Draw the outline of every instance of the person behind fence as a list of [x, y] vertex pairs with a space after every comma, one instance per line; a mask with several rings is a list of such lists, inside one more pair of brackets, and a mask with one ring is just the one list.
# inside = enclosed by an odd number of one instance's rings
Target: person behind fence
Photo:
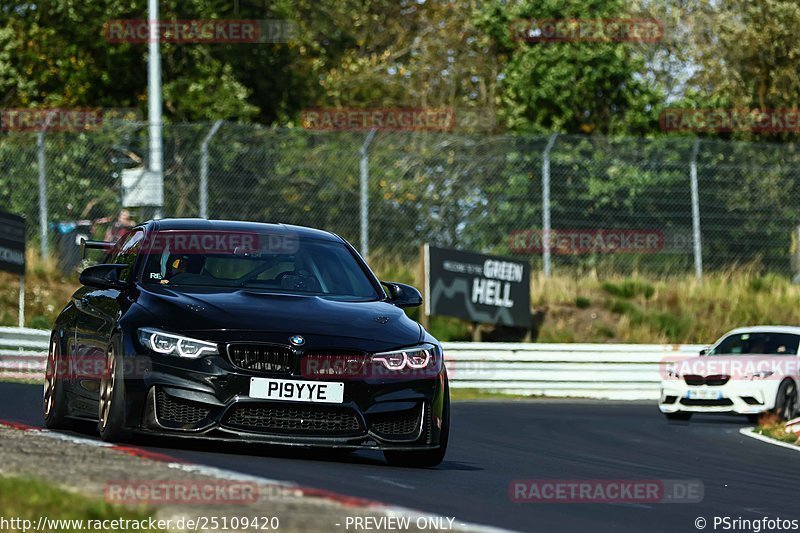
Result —
[[122, 209], [119, 214], [117, 220], [107, 229], [104, 240], [107, 242], [116, 242], [123, 238], [136, 224], [128, 209]]

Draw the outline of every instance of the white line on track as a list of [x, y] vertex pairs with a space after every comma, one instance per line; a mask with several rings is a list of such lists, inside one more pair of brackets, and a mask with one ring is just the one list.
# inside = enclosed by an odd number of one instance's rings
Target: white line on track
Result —
[[35, 433], [44, 437], [59, 440], [70, 442], [77, 444], [106, 448], [113, 448], [116, 446], [114, 445], [103, 441], [66, 434], [54, 432], [47, 430], [40, 430]]
[[414, 489], [415, 487], [405, 484], [389, 479], [379, 476], [365, 476], [368, 478], [384, 483], [402, 488], [407, 489]]

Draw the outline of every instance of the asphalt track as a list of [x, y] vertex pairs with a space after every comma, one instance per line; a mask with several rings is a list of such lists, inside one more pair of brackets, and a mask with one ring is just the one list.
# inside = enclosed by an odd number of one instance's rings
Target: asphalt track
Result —
[[[388, 467], [377, 452], [359, 453], [347, 458], [319, 458], [317, 453], [178, 441], [162, 442], [139, 441], [136, 445], [188, 461], [299, 484], [452, 517], [458, 520], [521, 531], [566, 532], [667, 532], [698, 531], [694, 522], [699, 516], [707, 519], [706, 531], [714, 531], [713, 517], [800, 519], [798, 504], [800, 473], [800, 453], [764, 443], [739, 435], [747, 420], [728, 416], [696, 416], [689, 422], [667, 422], [652, 403], [569, 401], [544, 400], [511, 402], [454, 402], [451, 443], [445, 462], [437, 469], [423, 470]], [[704, 501], [694, 504], [511, 503], [508, 493], [509, 483], [515, 479], [700, 479], [704, 485]], [[0, 382], [0, 419], [41, 426], [40, 387]]]

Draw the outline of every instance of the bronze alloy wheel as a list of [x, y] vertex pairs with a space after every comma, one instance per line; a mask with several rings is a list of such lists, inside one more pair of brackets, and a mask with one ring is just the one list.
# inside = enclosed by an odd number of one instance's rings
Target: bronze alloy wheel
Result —
[[105, 372], [100, 384], [99, 417], [100, 429], [105, 429], [108, 425], [111, 413], [114, 390], [116, 383], [116, 359], [114, 349], [112, 345], [108, 350], [106, 367]]
[[57, 372], [57, 346], [56, 341], [51, 341], [50, 349], [48, 355], [46, 364], [43, 394], [43, 405], [45, 417], [49, 417], [53, 409], [55, 403]]

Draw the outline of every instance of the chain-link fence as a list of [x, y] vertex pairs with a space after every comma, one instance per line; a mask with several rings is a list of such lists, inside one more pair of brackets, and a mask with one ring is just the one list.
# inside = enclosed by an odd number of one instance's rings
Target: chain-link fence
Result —
[[[164, 129], [164, 215], [278, 222], [323, 228], [340, 234], [374, 259], [390, 258], [411, 263], [417, 259], [421, 243], [530, 258], [535, 268], [551, 271], [675, 274], [697, 273], [745, 265], [780, 274], [791, 274], [800, 195], [800, 156], [795, 146], [697, 140], [693, 138], [620, 139], [590, 136], [472, 136], [425, 132], [318, 132], [295, 129], [277, 129], [228, 123], [167, 125]], [[7, 133], [0, 136], [0, 209], [26, 215], [31, 245], [60, 257], [74, 244], [76, 228], [102, 239], [123, 207], [122, 175], [147, 163], [147, 125], [122, 121], [92, 132]], [[134, 218], [147, 215], [134, 209]]]

